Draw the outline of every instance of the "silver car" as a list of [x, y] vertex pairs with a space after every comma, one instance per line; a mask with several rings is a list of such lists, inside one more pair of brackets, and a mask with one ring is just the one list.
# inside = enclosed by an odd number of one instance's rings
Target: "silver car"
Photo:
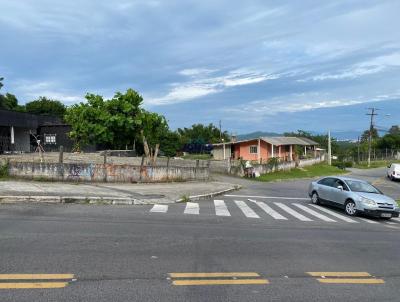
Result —
[[308, 193], [311, 198], [312, 203], [317, 204], [324, 203], [334, 205], [345, 209], [346, 214], [353, 216], [362, 213], [372, 216], [387, 219], [394, 217], [399, 217], [399, 208], [396, 202], [391, 198], [385, 195], [377, 188], [365, 181], [361, 180], [343, 177], [325, 177], [311, 183], [309, 187]]

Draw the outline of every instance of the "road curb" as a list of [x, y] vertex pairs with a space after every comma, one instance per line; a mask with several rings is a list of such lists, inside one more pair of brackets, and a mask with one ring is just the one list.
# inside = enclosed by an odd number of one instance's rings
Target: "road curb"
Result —
[[176, 203], [188, 201], [196, 201], [208, 199], [213, 197], [227, 193], [238, 190], [243, 187], [239, 185], [235, 185], [234, 187], [220, 191], [210, 193], [199, 195], [188, 196], [187, 198], [181, 198], [175, 201]]
[[[0, 204], [30, 203], [64, 204], [96, 204], [103, 205], [101, 204], [116, 205], [141, 205], [161, 203], [167, 203], [164, 198], [163, 201], [151, 199], [148, 200], [144, 199], [138, 199], [127, 197], [111, 197], [89, 196], [49, 196], [47, 195], [43, 196], [21, 195], [16, 196], [4, 195], [0, 197]], [[169, 202], [170, 203], [177, 203], [187, 201], [195, 201], [202, 200], [237, 190], [242, 187], [236, 184], [235, 186], [225, 190], [198, 195], [189, 196], [186, 198], [181, 198], [177, 200]]]

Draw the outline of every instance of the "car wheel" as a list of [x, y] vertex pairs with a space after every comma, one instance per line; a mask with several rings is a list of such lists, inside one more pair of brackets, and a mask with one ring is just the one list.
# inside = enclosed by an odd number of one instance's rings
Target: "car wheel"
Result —
[[345, 211], [347, 215], [352, 216], [356, 216], [357, 212], [356, 205], [354, 201], [350, 200], [345, 203]]
[[317, 205], [321, 203], [320, 202], [319, 197], [317, 192], [313, 192], [311, 197], [311, 201], [312, 203]]

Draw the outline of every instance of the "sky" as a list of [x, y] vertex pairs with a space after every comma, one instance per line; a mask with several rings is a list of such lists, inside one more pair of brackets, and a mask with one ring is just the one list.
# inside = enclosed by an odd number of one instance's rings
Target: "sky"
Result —
[[115, 92], [133, 88], [143, 96], [145, 108], [165, 115], [172, 129], [189, 126], [195, 123], [222, 123], [223, 129], [231, 133], [241, 134], [256, 131], [283, 132], [301, 129], [321, 133], [329, 130], [339, 133], [358, 133], [368, 128], [369, 118], [366, 114], [370, 106], [380, 108], [376, 123], [382, 130], [400, 122], [400, 0], [297, 1], [175, 0], [128, 0], [114, 1], [92, 0], [70, 1], [42, 0], [0, 0], [0, 76], [5, 78], [2, 92], [14, 93], [22, 104], [41, 96], [58, 99], [68, 105], [83, 101], [86, 93], [96, 93], [110, 99]]

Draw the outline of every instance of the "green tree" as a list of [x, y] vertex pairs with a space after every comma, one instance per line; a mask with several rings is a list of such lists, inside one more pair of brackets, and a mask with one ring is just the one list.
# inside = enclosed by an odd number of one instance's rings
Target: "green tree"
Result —
[[64, 119], [71, 125], [72, 129], [70, 135], [75, 141], [78, 148], [88, 144], [99, 144], [106, 148], [115, 149], [124, 149], [127, 145], [132, 146], [135, 140], [140, 139], [140, 131], [142, 128], [142, 111], [140, 107], [143, 101], [142, 97], [134, 90], [128, 89], [125, 94], [117, 92], [111, 100], [104, 100], [102, 96], [91, 94], [86, 94], [87, 103], [82, 103], [76, 104], [68, 108]]
[[400, 126], [398, 125], [393, 125], [389, 130], [389, 134], [400, 135]]
[[8, 93], [7, 93], [4, 95], [0, 94], [0, 109], [13, 110], [22, 111], [24, 110], [23, 106], [19, 106], [18, 103], [18, 101], [15, 95]]
[[64, 117], [66, 110], [66, 106], [62, 103], [60, 101], [47, 98], [48, 97], [41, 96], [36, 100], [26, 103], [25, 108], [27, 113], [46, 115], [56, 116], [62, 118]]
[[[370, 130], [366, 130], [362, 133], [361, 138], [361, 142], [368, 142], [369, 140]], [[379, 137], [379, 134], [376, 128], [373, 127], [372, 130], [371, 135], [372, 141], [376, 141]]]
[[[178, 128], [177, 132], [180, 136], [182, 145], [183, 144], [195, 143], [200, 144], [208, 144], [221, 142], [220, 138], [221, 136], [220, 129], [211, 123], [209, 125], [197, 124], [192, 125], [190, 128]], [[222, 134], [222, 138], [227, 142], [230, 138], [226, 130]]]

